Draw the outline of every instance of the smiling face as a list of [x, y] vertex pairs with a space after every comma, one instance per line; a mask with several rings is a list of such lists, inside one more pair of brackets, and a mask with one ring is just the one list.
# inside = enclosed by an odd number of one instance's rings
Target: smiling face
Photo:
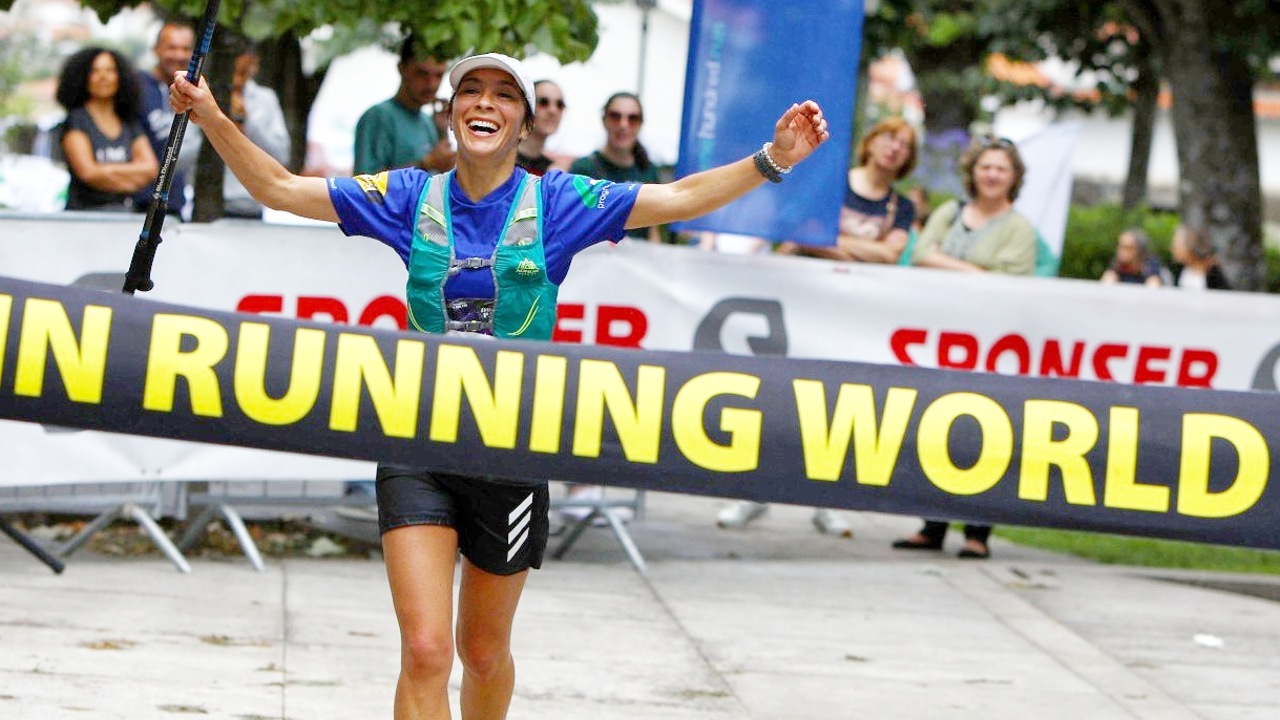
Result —
[[555, 83], [548, 81], [543, 81], [535, 84], [536, 101], [534, 129], [536, 133], [545, 137], [552, 135], [557, 131], [563, 116], [565, 105], [562, 91]]
[[457, 141], [460, 159], [479, 159], [484, 157], [509, 158], [514, 163], [516, 147], [526, 134], [526, 120], [527, 106], [519, 84], [509, 73], [493, 68], [481, 68], [467, 73], [459, 83], [452, 100], [450, 121]]
[[88, 84], [89, 96], [95, 99], [110, 99], [114, 97], [119, 88], [119, 72], [114, 58], [110, 53], [102, 52], [95, 57], [91, 66]]
[[632, 97], [622, 96], [613, 99], [605, 108], [603, 121], [607, 134], [607, 145], [617, 151], [630, 152], [635, 145], [643, 122], [643, 114], [639, 102]]
[[191, 28], [180, 25], [166, 24], [159, 33], [153, 51], [157, 59], [156, 73], [161, 78], [169, 82], [176, 72], [188, 69], [194, 51], [195, 37], [194, 32]]
[[985, 149], [977, 158], [973, 170], [973, 181], [978, 197], [1011, 201], [1011, 191], [1016, 180], [1014, 167], [1010, 155], [998, 148]]

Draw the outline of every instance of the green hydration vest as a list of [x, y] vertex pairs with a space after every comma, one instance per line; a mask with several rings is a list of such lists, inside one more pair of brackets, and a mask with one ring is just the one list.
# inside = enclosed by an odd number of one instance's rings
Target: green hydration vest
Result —
[[[503, 232], [491, 257], [456, 258], [448, 194], [453, 171], [430, 177], [420, 199], [418, 218], [409, 259], [407, 291], [409, 324], [418, 331], [440, 334], [450, 330], [469, 332], [489, 332], [497, 337], [550, 340], [555, 323], [558, 288], [547, 276], [542, 223], [540, 180], [527, 175], [521, 180]], [[491, 322], [449, 320], [445, 304], [444, 287], [446, 280], [464, 269], [478, 269], [491, 267], [495, 290]]]

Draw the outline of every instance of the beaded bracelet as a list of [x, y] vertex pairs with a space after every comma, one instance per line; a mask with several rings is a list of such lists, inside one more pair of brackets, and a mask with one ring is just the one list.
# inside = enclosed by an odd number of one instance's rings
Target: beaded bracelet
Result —
[[782, 175], [790, 173], [792, 169], [791, 167], [782, 167], [771, 154], [772, 142], [770, 141], [764, 143], [761, 149], [764, 154], [764, 158], [775, 172]]
[[753, 158], [756, 168], [765, 179], [772, 183], [781, 183], [782, 179], [781, 174], [775, 170], [771, 162], [766, 159], [766, 153], [763, 148], [754, 153]]
[[773, 142], [765, 142], [760, 149], [753, 156], [757, 169], [766, 179], [773, 183], [782, 183], [782, 175], [790, 173], [792, 168], [783, 168], [772, 156], [770, 152]]

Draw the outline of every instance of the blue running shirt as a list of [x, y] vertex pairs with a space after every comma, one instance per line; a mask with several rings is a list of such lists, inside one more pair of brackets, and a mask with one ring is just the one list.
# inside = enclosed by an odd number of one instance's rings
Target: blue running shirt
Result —
[[[625, 224], [641, 187], [640, 183], [614, 183], [552, 170], [541, 178], [543, 209], [543, 241], [549, 279], [557, 285], [562, 284], [574, 255], [601, 241], [617, 242], [625, 235]], [[329, 179], [329, 193], [340, 220], [340, 228], [346, 235], [371, 236], [395, 250], [407, 266], [419, 212], [418, 202], [429, 176], [418, 168], [407, 168], [371, 175]], [[518, 167], [507, 182], [476, 203], [467, 197], [454, 178], [448, 192], [457, 258], [490, 257], [500, 239], [521, 178], [527, 173]], [[495, 292], [490, 268], [464, 270], [446, 281], [445, 298], [493, 298]]]

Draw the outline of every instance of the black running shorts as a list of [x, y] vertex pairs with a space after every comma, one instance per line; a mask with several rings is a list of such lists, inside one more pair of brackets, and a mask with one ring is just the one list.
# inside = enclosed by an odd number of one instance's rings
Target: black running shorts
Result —
[[444, 525], [457, 530], [460, 553], [477, 567], [495, 575], [508, 575], [541, 566], [548, 539], [549, 492], [547, 482], [520, 482], [487, 476], [466, 476], [436, 472], [423, 468], [380, 463], [377, 470], [376, 489], [380, 533], [410, 525]]

